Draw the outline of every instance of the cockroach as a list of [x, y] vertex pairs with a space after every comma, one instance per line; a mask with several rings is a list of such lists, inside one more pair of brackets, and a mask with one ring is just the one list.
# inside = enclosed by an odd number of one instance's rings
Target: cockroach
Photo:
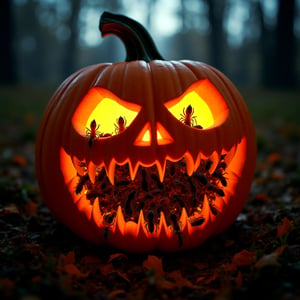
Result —
[[127, 196], [126, 202], [125, 205], [125, 214], [130, 217], [130, 215], [131, 217], [133, 212], [132, 207], [132, 201], [134, 198], [136, 194], [136, 190], [132, 190]]
[[99, 198], [99, 193], [97, 191], [93, 190], [89, 190], [86, 195], [86, 198], [89, 200], [93, 202], [98, 196]]
[[182, 232], [181, 231], [180, 227], [178, 223], [176, 214], [171, 212], [170, 212], [169, 216], [172, 223], [173, 228], [174, 232], [174, 234], [176, 234], [178, 238], [179, 246], [179, 248], [181, 248], [183, 244]]
[[142, 185], [141, 183], [142, 188], [144, 191], [148, 191], [148, 184], [146, 176], [147, 176], [147, 173], [145, 169], [142, 169], [141, 173], [142, 177]]
[[156, 174], [152, 173], [151, 176], [152, 180], [156, 182], [154, 183], [156, 183], [158, 188], [161, 189], [165, 188], [164, 187], [163, 183], [161, 182], [159, 178]]
[[215, 193], [221, 197], [224, 197], [225, 195], [224, 191], [222, 189], [215, 187], [214, 190]]
[[227, 185], [227, 181], [222, 170], [218, 169], [214, 171], [212, 175], [213, 177], [218, 179], [221, 183], [223, 187], [226, 187]]
[[216, 216], [218, 213], [218, 212], [215, 206], [213, 205], [215, 204], [210, 203], [210, 207], [212, 213], [214, 213], [212, 214]]
[[195, 185], [191, 177], [188, 177], [188, 181], [190, 185], [190, 189], [192, 194], [195, 194], [197, 190]]
[[114, 222], [116, 214], [116, 212], [111, 212], [106, 214], [105, 214], [103, 218], [103, 223], [105, 227], [103, 232], [103, 236], [106, 241], [108, 239], [109, 229], [110, 227]]
[[156, 226], [154, 222], [154, 218], [155, 216], [153, 210], [149, 210], [147, 214], [147, 222], [145, 222], [146, 228], [151, 234], [154, 232]]
[[84, 175], [80, 177], [79, 181], [76, 186], [75, 192], [77, 195], [81, 193], [85, 184], [86, 184], [89, 179], [89, 176], [87, 172], [85, 175], [84, 173]]
[[211, 167], [213, 163], [213, 161], [209, 159], [206, 161], [205, 168], [205, 170], [208, 171], [209, 171], [209, 170]]
[[196, 226], [200, 226], [201, 225], [205, 222], [205, 218], [201, 217], [197, 217], [199, 218], [192, 218], [190, 221], [190, 223], [192, 227]]
[[207, 185], [208, 181], [207, 177], [202, 173], [197, 171], [195, 174], [195, 178], [203, 185], [205, 185], [203, 186]]

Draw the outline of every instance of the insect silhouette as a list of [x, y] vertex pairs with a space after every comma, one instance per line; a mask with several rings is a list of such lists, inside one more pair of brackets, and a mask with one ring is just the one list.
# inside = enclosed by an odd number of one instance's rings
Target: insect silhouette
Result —
[[180, 113], [180, 121], [182, 121], [185, 125], [190, 126], [196, 126], [197, 124], [196, 120], [196, 116], [192, 115], [194, 114], [194, 108], [190, 105], [188, 105], [187, 108], [183, 108], [183, 111], [181, 115]]
[[100, 132], [99, 134], [98, 130], [100, 126], [100, 124], [97, 125], [96, 121], [94, 119], [90, 124], [90, 128], [86, 128], [86, 135], [90, 137], [88, 143], [89, 147], [92, 147], [93, 140], [99, 137], [100, 136]]
[[105, 226], [103, 233], [103, 236], [106, 241], [108, 239], [109, 229], [113, 224], [115, 219], [116, 213], [117, 212], [112, 212], [107, 214], [105, 214], [103, 219], [103, 223]]
[[147, 221], [145, 222], [146, 228], [151, 234], [155, 231], [156, 225], [154, 222], [154, 218], [155, 216], [153, 210], [149, 210], [147, 214]]
[[116, 119], [116, 123], [114, 124], [115, 126], [115, 133], [118, 134], [122, 132], [126, 129], [126, 124], [127, 122], [125, 117], [120, 116], [120, 117]]
[[88, 182], [89, 178], [89, 176], [87, 172], [86, 175], [85, 173], [82, 177], [81, 175], [80, 178], [76, 186], [75, 191], [75, 192], [77, 195], [81, 193], [85, 184]]
[[169, 216], [173, 226], [174, 235], [176, 234], [178, 238], [179, 246], [179, 248], [181, 248], [183, 244], [182, 232], [179, 225], [179, 222], [178, 222], [176, 214], [175, 214], [171, 212]]

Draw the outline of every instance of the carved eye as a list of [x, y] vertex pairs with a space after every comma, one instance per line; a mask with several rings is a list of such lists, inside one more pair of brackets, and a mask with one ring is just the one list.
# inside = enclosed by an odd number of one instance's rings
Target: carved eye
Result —
[[75, 128], [82, 133], [90, 129], [92, 122], [96, 122], [96, 127], [98, 135], [107, 136], [117, 134], [127, 128], [133, 121], [135, 119], [141, 108], [139, 105], [122, 100], [106, 89], [94, 87], [89, 91], [76, 111], [72, 121]]
[[[202, 80], [192, 85], [183, 95], [175, 99], [173, 99], [165, 103], [165, 105], [171, 114], [186, 125], [200, 129], [205, 129], [224, 121], [228, 114], [228, 108], [224, 102], [221, 95], [217, 92], [213, 85], [207, 80]], [[205, 89], [203, 88], [205, 85]]]

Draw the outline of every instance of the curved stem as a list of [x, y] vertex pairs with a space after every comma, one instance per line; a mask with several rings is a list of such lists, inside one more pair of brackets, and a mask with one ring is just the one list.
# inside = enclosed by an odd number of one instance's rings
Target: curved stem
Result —
[[100, 19], [99, 28], [102, 34], [102, 38], [110, 34], [116, 35], [117, 37], [121, 39], [125, 46], [127, 54], [126, 61], [143, 60], [147, 62], [154, 60], [163, 60], [154, 43], [150, 35], [144, 27], [139, 23], [129, 18], [122, 15], [113, 14], [108, 12], [104, 12]]

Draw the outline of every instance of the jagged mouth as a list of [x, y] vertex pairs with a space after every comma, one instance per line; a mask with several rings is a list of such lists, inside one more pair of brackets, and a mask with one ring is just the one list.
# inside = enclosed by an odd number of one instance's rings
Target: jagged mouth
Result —
[[198, 166], [191, 169], [187, 158], [183, 157], [175, 162], [167, 160], [163, 172], [159, 171], [156, 164], [147, 167], [139, 165], [133, 173], [128, 162], [121, 165], [115, 163], [108, 172], [104, 165], [96, 166], [90, 163], [88, 164], [84, 161], [72, 160], [77, 172], [77, 182], [73, 193], [93, 206], [97, 205], [101, 221], [97, 220], [98, 226], [104, 228], [104, 238], [108, 239], [108, 232], [113, 231], [117, 219], [144, 225], [148, 236], [152, 236], [159, 231], [163, 223], [173, 232], [180, 233], [183, 225], [181, 221], [183, 213], [192, 227], [200, 226], [206, 221], [203, 212], [204, 202], [208, 203], [210, 211], [214, 215], [219, 214], [216, 204], [225, 196], [228, 183], [228, 167], [229, 163], [226, 159], [226, 154], [222, 154], [217, 161], [209, 158], [198, 161]]

